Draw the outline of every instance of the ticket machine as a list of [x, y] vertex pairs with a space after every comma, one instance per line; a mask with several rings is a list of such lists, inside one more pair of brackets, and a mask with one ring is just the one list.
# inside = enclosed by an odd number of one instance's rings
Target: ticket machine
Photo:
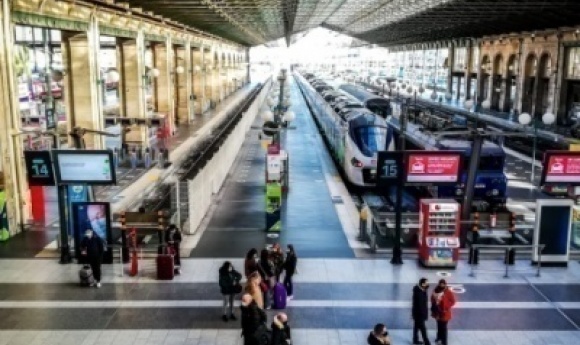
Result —
[[460, 204], [454, 200], [448, 199], [422, 199], [420, 203], [418, 243], [419, 253], [419, 259], [422, 264], [427, 267], [456, 267], [458, 257], [460, 221]]

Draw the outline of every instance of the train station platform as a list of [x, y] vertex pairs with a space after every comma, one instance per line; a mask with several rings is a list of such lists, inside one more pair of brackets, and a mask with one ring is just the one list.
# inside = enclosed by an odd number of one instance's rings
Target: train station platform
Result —
[[[178, 127], [175, 135], [167, 139], [165, 144], [169, 152], [169, 160], [173, 165], [167, 169], [160, 169], [155, 163], [148, 169], [139, 166], [134, 169], [121, 167], [116, 170], [117, 178], [117, 184], [112, 186], [94, 187], [96, 201], [110, 202], [112, 214], [129, 209], [136, 209], [139, 202], [150, 189], [155, 186], [155, 182], [169, 175], [186, 155], [188, 151], [203, 139], [224, 117], [228, 112], [241, 104], [258, 84], [254, 82], [246, 85], [232, 94], [216, 107], [198, 116], [190, 124], [183, 124]], [[58, 205], [50, 208], [54, 212], [46, 217], [52, 220], [46, 224], [32, 224], [5, 242], [0, 242], [0, 258], [22, 258], [41, 257], [52, 258], [58, 256], [57, 245], [57, 238], [59, 234]]]
[[[340, 194], [329, 188], [329, 184], [334, 185], [339, 177], [321, 139], [307, 106], [296, 84], [292, 81], [291, 92], [291, 109], [297, 117], [282, 135], [282, 147], [289, 153], [290, 171], [290, 186], [282, 205], [282, 220], [283, 228], [279, 238], [268, 238], [265, 229], [265, 184], [264, 177], [266, 152], [261, 146], [260, 136], [262, 119], [256, 120], [229, 175], [229, 179], [222, 191], [205, 227], [200, 230], [199, 241], [191, 253], [191, 257], [241, 257], [251, 248], [262, 248], [267, 244], [278, 242], [284, 244], [293, 244], [300, 249], [302, 256], [312, 258], [340, 257], [345, 258], [353, 258], [354, 254], [343, 228], [344, 217], [345, 209], [337, 206], [344, 204]], [[344, 227], [348, 228], [350, 224], [347, 219]]]

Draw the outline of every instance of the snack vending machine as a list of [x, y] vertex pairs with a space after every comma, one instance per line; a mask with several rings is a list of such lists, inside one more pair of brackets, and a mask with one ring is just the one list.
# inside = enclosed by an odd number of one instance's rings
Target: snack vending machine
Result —
[[460, 204], [454, 200], [448, 199], [422, 199], [420, 205], [418, 242], [419, 250], [419, 260], [424, 266], [431, 267], [456, 267], [458, 257], [460, 221]]

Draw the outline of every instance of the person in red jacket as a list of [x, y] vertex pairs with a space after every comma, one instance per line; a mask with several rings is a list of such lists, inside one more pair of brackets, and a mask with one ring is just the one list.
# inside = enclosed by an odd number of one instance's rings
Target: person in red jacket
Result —
[[456, 301], [453, 292], [449, 289], [445, 280], [441, 278], [431, 297], [431, 309], [432, 317], [436, 319], [437, 323], [437, 334], [436, 343], [443, 345], [447, 345], [448, 332], [447, 325], [452, 316], [451, 309], [455, 304]]

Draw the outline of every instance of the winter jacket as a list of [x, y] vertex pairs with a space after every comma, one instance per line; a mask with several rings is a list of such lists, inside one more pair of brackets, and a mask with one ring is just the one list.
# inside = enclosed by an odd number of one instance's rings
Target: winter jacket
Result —
[[177, 230], [172, 234], [170, 230], [166, 230], [165, 233], [165, 242], [169, 244], [170, 242], [174, 242], [172, 243], [178, 245], [180, 244], [182, 240], [182, 236], [180, 231], [178, 230]]
[[253, 272], [254, 272], [259, 270], [258, 265], [254, 259], [253, 258], [251, 259], [246, 259], [244, 263], [244, 272], [247, 279]]
[[412, 316], [414, 320], [427, 320], [429, 315], [428, 312], [428, 298], [427, 291], [423, 289], [416, 284], [413, 289], [412, 308]]
[[260, 325], [264, 324], [266, 321], [266, 315], [264, 311], [253, 301], [247, 305], [241, 304], [241, 317], [242, 335], [245, 337], [252, 337]]
[[260, 260], [259, 264], [260, 270], [259, 268], [259, 272], [263, 280], [267, 281], [269, 277], [275, 276], [274, 272], [275, 273], [273, 265], [271, 261], [269, 260]]
[[287, 275], [292, 276], [296, 273], [297, 261], [297, 256], [293, 254], [289, 254], [286, 258], [283, 267], [286, 272]]
[[378, 338], [373, 332], [370, 332], [369, 337], [368, 335], [367, 341], [369, 345], [389, 345], [391, 344], [389, 339], [388, 336]]
[[95, 234], [91, 238], [87, 237], [84, 237], [81, 242], [81, 251], [86, 251], [86, 259], [90, 262], [101, 261], [104, 251], [104, 247], [103, 240]]
[[271, 325], [272, 337], [270, 345], [289, 345], [291, 338], [291, 332], [288, 323], [284, 323], [280, 322], [277, 318], [275, 318]]
[[241, 292], [239, 291], [234, 291], [236, 285], [239, 285], [242, 278], [241, 274], [235, 270], [230, 271], [227, 267], [225, 268], [220, 268], [219, 273], [219, 280], [220, 290], [222, 294], [233, 294]]
[[445, 289], [441, 291], [436, 289], [433, 293], [431, 297], [431, 303], [437, 307], [431, 309], [437, 309], [437, 312], [432, 313], [433, 318], [442, 321], [447, 321], [451, 320], [452, 316], [451, 308], [455, 305], [456, 301], [453, 292], [449, 288], [445, 288]]

